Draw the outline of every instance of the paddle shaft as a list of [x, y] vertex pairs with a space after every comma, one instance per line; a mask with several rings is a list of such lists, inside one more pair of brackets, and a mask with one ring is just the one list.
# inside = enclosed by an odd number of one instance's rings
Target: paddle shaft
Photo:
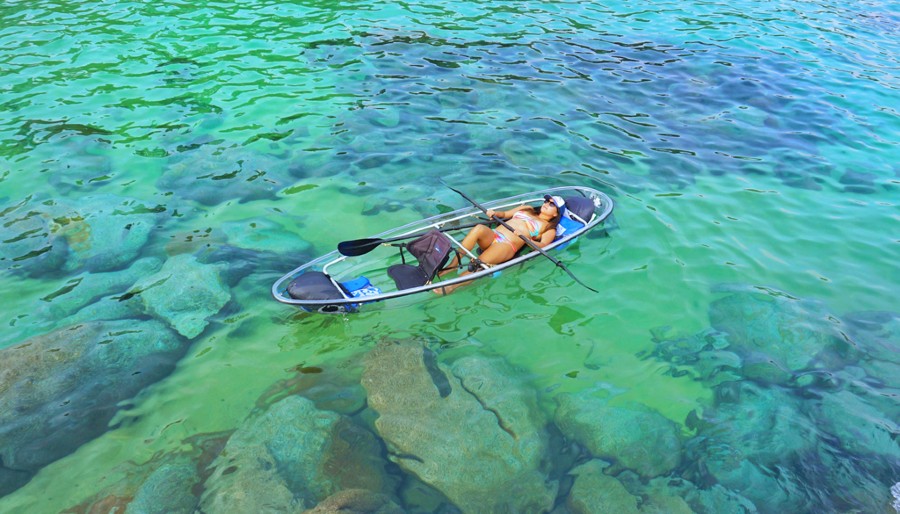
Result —
[[[376, 238], [372, 238], [349, 241], [339, 243], [338, 248], [341, 254], [347, 256], [355, 256], [362, 255], [371, 251], [382, 244], [415, 238], [424, 235], [424, 233], [416, 233], [407, 235], [394, 237], [385, 239]], [[439, 228], [435, 230], [442, 232], [470, 228], [482, 223], [482, 221], [451, 227]]]
[[[558, 260], [548, 254], [530, 239], [522, 235], [518, 236], [529, 246], [540, 253], [552, 262], [558, 267], [564, 270], [571, 278], [584, 287], [596, 293], [599, 292], [581, 281], [563, 264]], [[487, 215], [488, 211], [484, 207], [464, 193], [448, 185], [446, 186], [461, 196]], [[514, 234], [516, 233], [514, 228], [494, 214], [491, 218]]]

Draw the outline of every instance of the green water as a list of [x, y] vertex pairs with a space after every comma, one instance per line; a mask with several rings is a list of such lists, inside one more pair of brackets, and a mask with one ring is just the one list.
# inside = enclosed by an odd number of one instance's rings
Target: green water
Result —
[[[685, 442], [698, 435], [687, 419], [716, 405], [717, 384], [699, 378], [690, 365], [669, 362], [655, 351], [661, 339], [691, 336], [710, 329], [712, 303], [733, 293], [755, 293], [804, 307], [809, 326], [823, 323], [858, 346], [847, 321], [861, 312], [897, 313], [900, 132], [897, 3], [765, 3], [741, 1], [688, 3], [462, 2], [453, 3], [271, 2], [7, 2], [0, 12], [0, 212], [5, 230], [0, 248], [1, 349], [79, 322], [124, 316], [91, 304], [132, 290], [133, 280], [67, 308], [91, 275], [126, 269], [139, 258], [215, 254], [221, 267], [246, 271], [227, 287], [227, 299], [166, 375], [120, 404], [109, 428], [30, 473], [30, 481], [0, 498], [2, 512], [58, 512], [119, 494], [116, 485], [199, 440], [234, 430], [256, 413], [262, 398], [289, 392], [302, 367], [322, 368], [320, 383], [358, 383], [362, 358], [381, 340], [423, 340], [445, 364], [466, 356], [501, 356], [516, 368], [550, 420], [560, 393], [591, 394], [615, 404], [639, 402], [674, 422]], [[553, 186], [584, 184], [607, 192], [617, 204], [605, 236], [584, 238], [563, 257], [574, 274], [602, 292], [592, 295], [547, 262], [535, 262], [444, 298], [403, 299], [342, 317], [305, 314], [271, 300], [268, 287], [281, 275], [345, 240], [363, 237], [465, 204], [439, 178], [484, 201]], [[756, 502], [758, 511], [889, 511], [889, 488], [899, 480], [897, 358], [886, 360], [881, 375], [856, 364], [818, 369], [861, 399], [844, 405], [846, 417], [888, 439], [887, 449], [851, 453], [846, 436], [823, 428], [806, 442], [874, 462], [839, 476], [791, 461], [765, 463], [794, 503]], [[148, 232], [133, 248], [95, 241], [61, 216], [110, 216], [134, 212]], [[811, 410], [836, 390], [794, 382], [761, 387], [786, 391]], [[433, 490], [431, 503], [397, 491], [396, 501], [411, 511], [452, 508]], [[697, 481], [703, 451], [694, 451], [673, 475]], [[366, 408], [353, 418], [371, 430], [372, 411]], [[896, 327], [883, 336], [890, 348], [900, 349]], [[70, 251], [47, 247], [65, 233]], [[50, 219], [45, 226], [21, 228], [23, 220]], [[849, 483], [870, 495], [848, 494]], [[147, 312], [126, 319], [150, 320]]]

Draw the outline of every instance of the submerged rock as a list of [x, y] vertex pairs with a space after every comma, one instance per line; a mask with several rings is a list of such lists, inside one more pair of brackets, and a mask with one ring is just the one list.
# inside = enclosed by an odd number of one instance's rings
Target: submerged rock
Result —
[[192, 489], [200, 480], [195, 466], [187, 462], [164, 463], [153, 471], [140, 486], [126, 509], [124, 514], [190, 514], [194, 512], [198, 502], [197, 497], [192, 493]]
[[23, 484], [40, 468], [72, 452], [82, 444], [105, 432], [120, 403], [132, 397], [140, 390], [166, 376], [183, 353], [185, 346], [181, 339], [158, 321], [121, 320], [86, 323], [65, 328], [26, 340], [20, 344], [0, 350], [0, 358], [4, 364], [0, 377], [0, 493], [8, 492]]
[[87, 513], [148, 514], [155, 513], [190, 514], [197, 513], [202, 482], [206, 479], [208, 465], [221, 451], [232, 432], [194, 434], [181, 440], [177, 451], [170, 453], [157, 452], [145, 463], [129, 459], [104, 469], [104, 477], [94, 484], [83, 484], [82, 493], [94, 492], [88, 498], [61, 511], [65, 514]]
[[382, 342], [367, 355], [362, 382], [367, 392], [369, 405], [379, 414], [375, 426], [387, 445], [392, 460], [427, 484], [439, 490], [464, 512], [547, 512], [552, 507], [557, 485], [549, 482], [541, 471], [546, 436], [538, 413], [534, 406], [534, 394], [512, 379], [506, 365], [498, 361], [477, 362], [470, 359], [462, 359], [453, 368], [453, 373], [444, 365], [437, 362], [435, 355], [420, 344], [408, 342]]
[[465, 391], [474, 396], [485, 409], [496, 413], [498, 425], [512, 434], [516, 441], [515, 449], [520, 456], [534, 465], [541, 465], [548, 437], [543, 427], [547, 423], [539, 409], [535, 392], [523, 386], [521, 382], [514, 378], [515, 373], [507, 363], [500, 359], [492, 359], [471, 356], [462, 358], [454, 362], [451, 369]]
[[173, 158], [156, 185], [163, 191], [177, 191], [179, 196], [208, 205], [217, 205], [226, 201], [244, 202], [257, 199], [274, 198], [278, 190], [284, 187], [287, 161], [273, 156], [250, 151], [244, 148], [222, 148], [211, 142], [198, 141], [186, 152], [182, 152]]
[[78, 206], [72, 209], [73, 213], [65, 221], [57, 220], [60, 224], [59, 233], [65, 235], [69, 248], [69, 254], [65, 269], [69, 271], [84, 269], [95, 271], [105, 271], [119, 268], [134, 260], [148, 240], [151, 231], [157, 223], [158, 214], [166, 209], [161, 206], [146, 206], [137, 200], [109, 195], [101, 195], [81, 200]]
[[[698, 435], [686, 444], [697, 473], [690, 478], [698, 484], [717, 483], [748, 499], [762, 512], [878, 512], [885, 499], [883, 477], [890, 476], [900, 468], [900, 454], [894, 438], [900, 430], [891, 420], [897, 418], [877, 409], [869, 401], [881, 399], [880, 395], [861, 396], [848, 390], [826, 391], [816, 388], [807, 389], [802, 400], [792, 393], [798, 392], [774, 387], [764, 388], [751, 382], [723, 384], [717, 389], [717, 403], [693, 423]], [[841, 372], [837, 383], [846, 383], [850, 388], [864, 390], [865, 382], [853, 382], [849, 373]]]
[[297, 236], [296, 232], [271, 219], [263, 218], [253, 218], [237, 221], [231, 221], [220, 224], [220, 229], [225, 235], [229, 244], [238, 248], [260, 252], [274, 252], [289, 255], [306, 255], [312, 253], [312, 244]]
[[148, 207], [133, 199], [108, 194], [82, 198], [76, 207], [53, 199], [38, 203], [30, 198], [11, 208], [5, 210], [0, 225], [0, 239], [3, 243], [5, 264], [11, 269], [23, 271], [32, 276], [41, 276], [60, 271], [72, 272], [86, 269], [95, 272], [113, 270], [124, 266], [135, 259], [148, 240], [150, 232], [155, 225], [161, 208], [157, 206]]
[[592, 460], [572, 470], [570, 474], [577, 475], [566, 501], [566, 506], [572, 514], [614, 513], [619, 514], [641, 514], [638, 504], [639, 498], [629, 493], [623, 485], [615, 478], [604, 474], [603, 470], [608, 464], [598, 460]]
[[307, 510], [304, 514], [403, 514], [404, 510], [399, 507], [386, 495], [365, 490], [357, 489], [348, 489], [336, 493], [323, 501], [313, 509]]
[[641, 504], [641, 514], [694, 514], [694, 512], [688, 503], [680, 497], [669, 495], [651, 495]]
[[585, 447], [596, 457], [614, 460], [619, 466], [633, 470], [645, 477], [655, 477], [673, 470], [680, 463], [682, 450], [676, 424], [650, 408], [639, 404], [630, 404], [612, 407], [604, 400], [585, 395], [560, 394], [557, 398], [558, 407], [556, 411], [555, 420], [562, 433]]
[[40, 300], [47, 303], [39, 308], [39, 312], [45, 317], [58, 320], [74, 313], [105, 296], [115, 294], [124, 294], [134, 283], [159, 270], [162, 264], [161, 260], [155, 257], [146, 257], [136, 261], [128, 268], [116, 271], [95, 273], [84, 273], [67, 280], [54, 290], [49, 292]]
[[900, 432], [900, 425], [897, 421], [900, 409], [896, 402], [889, 402], [895, 409], [890, 413], [882, 412], [861, 397], [849, 391], [839, 391], [835, 393], [826, 393], [812, 410], [812, 415], [821, 430], [826, 430], [835, 436], [841, 447], [855, 455], [864, 456], [871, 462], [875, 460], [884, 460], [900, 466], [900, 447], [897, 443], [897, 437]]
[[900, 390], [900, 314], [889, 312], [873, 312], [857, 312], [846, 315], [843, 319], [847, 324], [852, 341], [858, 346], [862, 356], [860, 365], [864, 368], [869, 376], [877, 380], [887, 387]]
[[680, 337], [670, 337], [657, 331], [654, 335], [655, 346], [652, 356], [673, 364], [672, 374], [680, 373], [685, 369], [690, 370], [693, 376], [709, 385], [714, 386], [722, 382], [735, 380], [741, 378], [739, 372], [742, 367], [742, 360], [737, 354], [723, 349], [729, 345], [723, 334], [711, 330], [707, 330], [692, 336]]
[[818, 512], [862, 512], [871, 513], [890, 512], [886, 507], [890, 501], [890, 495], [885, 486], [885, 478], [896, 477], [900, 466], [900, 458], [897, 454], [897, 445], [895, 444], [890, 452], [880, 454], [870, 451], [855, 453], [825, 445], [820, 445], [806, 477], [810, 486], [828, 493], [818, 495], [822, 505], [812, 510]]
[[[798, 409], [796, 400], [784, 391], [774, 388], [767, 389], [750, 382], [734, 382], [717, 387], [717, 401], [714, 407], [703, 411], [702, 416], [695, 423], [697, 436], [686, 443], [687, 452], [696, 468], [695, 483], [719, 483], [751, 500], [760, 510], [797, 511], [809, 511], [811, 505], [806, 494], [799, 490], [801, 482], [792, 471], [801, 468], [799, 464], [809, 454], [815, 450], [818, 436], [815, 425]], [[779, 476], [774, 476], [769, 470], [779, 469]]]
[[312, 507], [342, 489], [362, 489], [376, 493], [391, 493], [392, 485], [384, 473], [385, 462], [380, 458], [380, 448], [372, 434], [355, 425], [347, 418], [333, 412], [317, 410], [312, 402], [299, 396], [290, 396], [276, 403], [263, 415], [250, 421], [236, 431], [214, 463], [214, 472], [207, 481], [201, 502], [203, 511], [220, 513], [269, 512], [294, 511]]
[[359, 382], [359, 375], [361, 371], [361, 355], [354, 355], [349, 358], [323, 368], [315, 366], [298, 366], [292, 369], [293, 375], [274, 383], [257, 399], [256, 407], [262, 410], [289, 394], [298, 394], [314, 402], [317, 408], [351, 416], [364, 409], [366, 401], [364, 390]]
[[641, 498], [641, 512], [646, 514], [653, 513], [672, 513], [721, 514], [746, 514], [758, 512], [755, 505], [747, 499], [727, 489], [718, 483], [705, 489], [701, 489], [689, 481], [678, 477], [661, 477], [645, 481], [633, 473], [625, 472], [616, 477], [631, 494]]
[[3, 250], [0, 260], [5, 268], [26, 273], [32, 276], [42, 276], [59, 270], [64, 266], [68, 252], [67, 239], [58, 235], [54, 218], [62, 215], [64, 208], [52, 202], [39, 204], [33, 202], [29, 198], [16, 205], [7, 207], [1, 211], [0, 226], [0, 240]]
[[743, 361], [742, 374], [746, 377], [770, 383], [787, 383], [796, 372], [817, 366], [832, 369], [841, 367], [847, 362], [856, 359], [852, 349], [826, 320], [828, 314], [809, 311], [797, 302], [757, 293], [737, 293], [715, 301], [710, 305], [710, 320], [715, 329], [727, 334], [730, 345], [728, 349], [740, 355]]
[[207, 326], [209, 317], [215, 315], [231, 298], [230, 292], [220, 278], [218, 266], [201, 264], [191, 255], [183, 254], [169, 258], [159, 272], [147, 277], [135, 284], [129, 294], [140, 294], [146, 311], [169, 325], [181, 334], [191, 339], [199, 335]]

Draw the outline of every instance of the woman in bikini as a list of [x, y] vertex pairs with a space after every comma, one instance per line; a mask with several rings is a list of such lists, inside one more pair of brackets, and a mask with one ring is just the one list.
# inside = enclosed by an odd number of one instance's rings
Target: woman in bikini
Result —
[[[493, 229], [486, 225], [478, 225], [472, 228], [460, 244], [471, 251], [477, 244], [481, 251], [479, 260], [487, 265], [500, 264], [513, 258], [526, 243], [520, 236], [530, 239], [539, 247], [544, 247], [555, 240], [556, 228], [561, 216], [561, 210], [565, 203], [561, 197], [546, 195], [544, 203], [538, 208], [525, 205], [506, 211], [496, 211], [489, 209], [487, 213], [489, 217], [496, 216], [507, 222], [514, 232], [501, 225]], [[459, 265], [458, 256], [439, 274], [442, 276], [455, 270]], [[447, 294], [463, 283], [433, 290], [439, 294]], [[472, 273], [471, 269], [462, 272], [461, 275]]]

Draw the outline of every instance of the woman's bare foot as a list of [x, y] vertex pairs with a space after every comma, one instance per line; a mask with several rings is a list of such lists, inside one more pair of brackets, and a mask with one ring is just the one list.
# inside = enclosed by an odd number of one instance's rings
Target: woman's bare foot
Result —
[[460, 284], [456, 284], [445, 286], [439, 287], [432, 290], [435, 294], [443, 296], [443, 295], [447, 295], [451, 293], [456, 289], [465, 283]]

